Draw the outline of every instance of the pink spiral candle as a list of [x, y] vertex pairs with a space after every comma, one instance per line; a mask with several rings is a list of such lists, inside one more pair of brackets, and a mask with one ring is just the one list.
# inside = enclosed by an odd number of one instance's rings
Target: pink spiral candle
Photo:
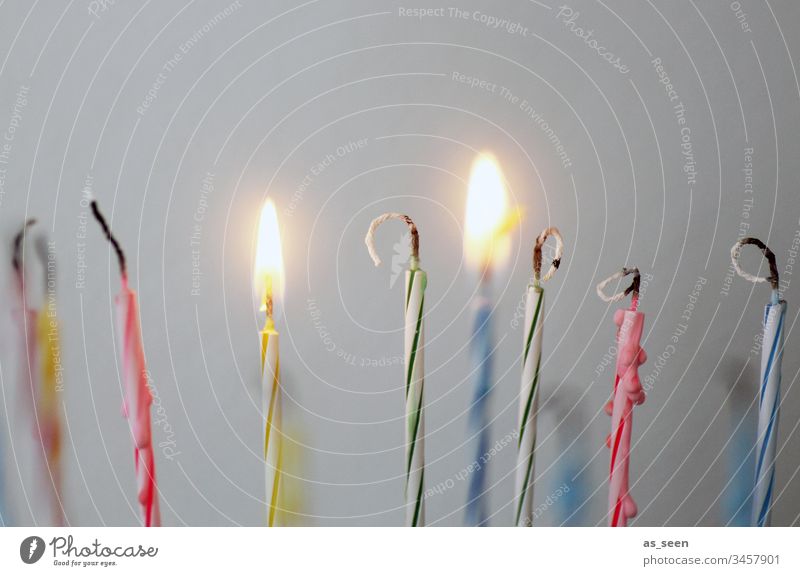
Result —
[[644, 314], [636, 310], [637, 302], [635, 297], [630, 310], [616, 310], [613, 321], [618, 325], [616, 375], [612, 400], [606, 406], [606, 411], [612, 418], [612, 432], [607, 439], [607, 444], [611, 450], [609, 485], [609, 509], [610, 527], [627, 526], [628, 519], [637, 516], [637, 506], [629, 492], [629, 464], [633, 406], [645, 402], [645, 395], [638, 376], [638, 367], [646, 361], [646, 354], [640, 345], [644, 322]]
[[142, 515], [143, 524], [148, 527], [161, 525], [158, 503], [152, 442], [150, 408], [152, 401], [152, 395], [148, 386], [146, 369], [141, 337], [136, 293], [128, 287], [127, 276], [122, 276], [122, 290], [116, 297], [117, 318], [119, 341], [122, 348], [122, 368], [125, 396], [123, 411], [130, 424], [134, 444], [135, 469], [137, 480], [137, 493]]
[[152, 441], [150, 408], [152, 403], [152, 394], [148, 384], [148, 375], [145, 363], [136, 293], [129, 287], [124, 253], [105, 220], [95, 201], [91, 201], [92, 212], [115, 251], [119, 262], [121, 277], [121, 289], [115, 299], [117, 318], [118, 342], [121, 347], [122, 363], [122, 375], [124, 391], [123, 413], [129, 422], [134, 444], [135, 471], [137, 482], [137, 497], [141, 510], [143, 524], [147, 527], [160, 526], [160, 518]]

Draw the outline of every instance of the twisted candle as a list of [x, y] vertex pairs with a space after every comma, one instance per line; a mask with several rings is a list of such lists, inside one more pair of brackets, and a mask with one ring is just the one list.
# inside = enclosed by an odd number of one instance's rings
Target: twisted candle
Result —
[[135, 291], [129, 288], [125, 255], [100, 210], [96, 201], [92, 201], [91, 206], [95, 218], [98, 222], [105, 236], [116, 252], [121, 276], [121, 288], [115, 299], [118, 337], [122, 356], [122, 376], [125, 396], [123, 406], [123, 412], [129, 423], [134, 446], [135, 471], [137, 482], [137, 498], [140, 508], [143, 525], [147, 527], [160, 526], [160, 513], [155, 472], [155, 466], [151, 427], [151, 414], [152, 394], [149, 387], [142, 340], [137, 298]]
[[[637, 269], [624, 268], [597, 285], [597, 293], [605, 302], [620, 301], [627, 293], [632, 293], [631, 309], [615, 311], [614, 322], [618, 326], [616, 372], [612, 400], [607, 403], [605, 410], [611, 416], [612, 430], [605, 443], [611, 450], [609, 477], [609, 524], [613, 527], [626, 527], [629, 519], [637, 515], [637, 506], [629, 492], [629, 469], [633, 406], [641, 404], [646, 400], [638, 375], [638, 367], [646, 361], [647, 355], [640, 345], [644, 322], [644, 315], [637, 310], [638, 306], [639, 273]], [[611, 297], [605, 296], [603, 289], [608, 283], [627, 274], [634, 274], [634, 280], [630, 288]]]
[[[771, 525], [772, 499], [774, 490], [777, 441], [780, 399], [781, 370], [784, 342], [784, 331], [787, 302], [779, 298], [779, 277], [774, 254], [763, 242], [754, 238], [742, 238], [731, 248], [731, 259], [738, 274], [751, 282], [758, 283], [769, 281], [772, 289], [770, 301], [765, 307], [763, 326], [762, 352], [759, 391], [757, 440], [756, 451], [755, 485], [752, 501], [752, 525], [760, 527]], [[747, 245], [756, 245], [768, 260], [770, 271], [770, 277], [754, 276], [744, 271], [740, 266], [738, 260], [742, 248]]]
[[[515, 522], [516, 526], [531, 526], [533, 519], [533, 498], [534, 468], [539, 389], [539, 371], [541, 363], [543, 325], [544, 317], [544, 291], [540, 283], [550, 279], [559, 265], [563, 254], [563, 240], [557, 228], [552, 227], [546, 229], [537, 237], [533, 252], [534, 282], [528, 288], [526, 297], [523, 365], [520, 394], [517, 463], [516, 468], [516, 489]], [[553, 236], [557, 242], [556, 251], [550, 270], [541, 279], [542, 248], [548, 236]]]
[[374, 234], [378, 226], [389, 219], [399, 219], [406, 223], [409, 228], [411, 236], [411, 257], [405, 280], [404, 366], [405, 402], [405, 518], [406, 526], [415, 527], [425, 525], [425, 510], [423, 498], [424, 486], [424, 318], [424, 294], [427, 283], [427, 274], [419, 268], [419, 241], [417, 228], [409, 216], [396, 213], [385, 213], [371, 222], [365, 241], [370, 255], [376, 266], [382, 263], [374, 247]]

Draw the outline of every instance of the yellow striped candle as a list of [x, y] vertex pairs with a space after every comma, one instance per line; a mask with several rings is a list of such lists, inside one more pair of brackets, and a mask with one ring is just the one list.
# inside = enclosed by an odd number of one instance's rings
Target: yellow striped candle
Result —
[[263, 206], [260, 219], [254, 272], [255, 288], [261, 299], [261, 311], [265, 317], [264, 326], [260, 333], [261, 343], [262, 377], [262, 407], [265, 477], [265, 495], [267, 507], [267, 525], [276, 526], [280, 518], [278, 507], [281, 483], [282, 464], [281, 460], [282, 444], [281, 418], [282, 414], [282, 398], [280, 382], [279, 335], [274, 323], [274, 302], [282, 297], [283, 289], [283, 262], [277, 216], [274, 203], [269, 198]]

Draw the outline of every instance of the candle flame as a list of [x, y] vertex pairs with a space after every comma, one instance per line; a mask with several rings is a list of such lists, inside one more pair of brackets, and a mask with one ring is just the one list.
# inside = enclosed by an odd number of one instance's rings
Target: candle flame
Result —
[[254, 272], [254, 287], [257, 295], [261, 300], [261, 310], [270, 312], [272, 300], [280, 301], [283, 295], [285, 283], [282, 250], [277, 215], [274, 202], [268, 198], [263, 206], [260, 217]]
[[466, 207], [464, 239], [465, 258], [467, 265], [477, 269], [502, 265], [507, 260], [510, 253], [510, 240], [507, 233], [518, 223], [520, 216], [518, 209], [510, 207], [504, 179], [499, 164], [491, 154], [483, 153], [475, 159], [471, 170]]

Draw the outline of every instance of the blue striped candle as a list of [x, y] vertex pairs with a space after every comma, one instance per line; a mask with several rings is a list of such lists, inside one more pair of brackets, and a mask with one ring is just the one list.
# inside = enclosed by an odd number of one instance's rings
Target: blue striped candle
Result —
[[777, 291], [774, 289], [771, 302], [765, 307], [759, 400], [758, 434], [756, 448], [756, 461], [755, 484], [752, 505], [752, 522], [754, 526], [769, 526], [771, 521], [772, 504], [775, 476], [775, 467], [780, 398], [781, 367], [783, 351], [784, 322], [786, 310], [786, 302], [779, 299]]
[[490, 444], [488, 407], [491, 389], [492, 359], [491, 300], [487, 297], [488, 287], [486, 282], [481, 283], [481, 295], [475, 300], [475, 314], [471, 348], [475, 365], [473, 398], [469, 415], [470, 435], [474, 448], [474, 459], [471, 465], [473, 469], [469, 482], [468, 500], [466, 510], [466, 525], [471, 526], [486, 526], [488, 522], [486, 483], [486, 456]]

